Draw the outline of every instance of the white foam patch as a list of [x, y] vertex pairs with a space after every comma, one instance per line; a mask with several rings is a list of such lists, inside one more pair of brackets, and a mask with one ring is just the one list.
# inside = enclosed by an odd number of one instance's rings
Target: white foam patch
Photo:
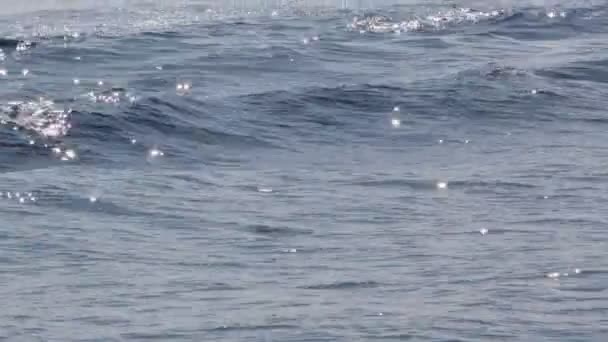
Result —
[[396, 33], [418, 31], [443, 29], [450, 25], [464, 23], [477, 23], [481, 21], [499, 18], [505, 16], [507, 12], [501, 9], [486, 12], [474, 10], [469, 8], [455, 8], [449, 10], [440, 12], [424, 17], [415, 17], [408, 20], [397, 21], [387, 16], [379, 15], [373, 15], [361, 17], [355, 16], [352, 21], [348, 26], [350, 30], [362, 33], [368, 32], [379, 33]]
[[[91, 102], [99, 104], [106, 104], [117, 105], [122, 103], [131, 104], [135, 102], [137, 98], [133, 93], [124, 89], [120, 88], [110, 88], [97, 91], [90, 91], [82, 95], [82, 97], [88, 98]], [[82, 83], [80, 81], [73, 83], [78, 85]], [[103, 86], [103, 81], [100, 85]]]
[[62, 110], [58, 109], [54, 102], [50, 100], [41, 99], [38, 101], [32, 101], [24, 102], [18, 101], [9, 103], [0, 107], [0, 119], [5, 123], [13, 123], [16, 130], [20, 128], [33, 131], [42, 136], [54, 138], [58, 137], [65, 136], [71, 128], [70, 117], [71, 111]]
[[16, 49], [16, 51], [21, 52], [29, 50], [33, 45], [31, 41], [27, 40], [23, 41], [21, 41], [17, 44]]

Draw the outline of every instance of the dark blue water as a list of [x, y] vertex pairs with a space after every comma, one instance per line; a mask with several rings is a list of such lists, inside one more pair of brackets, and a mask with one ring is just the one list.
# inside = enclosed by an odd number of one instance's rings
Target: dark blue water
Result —
[[0, 341], [605, 341], [608, 337], [608, 112], [608, 2], [576, 1], [550, 7], [529, 2], [490, 3], [468, 10], [461, 4], [433, 2], [339, 8], [296, 4], [247, 8], [204, 4], [104, 6], [12, 13], [1, 18], [0, 124]]

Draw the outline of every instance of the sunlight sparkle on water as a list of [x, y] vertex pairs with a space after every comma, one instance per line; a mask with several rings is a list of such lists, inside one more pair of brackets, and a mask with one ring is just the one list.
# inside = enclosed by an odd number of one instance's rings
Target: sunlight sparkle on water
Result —
[[150, 158], [154, 158], [162, 156], [164, 156], [164, 152], [160, 150], [157, 148], [153, 148], [149, 150], [148, 155]]

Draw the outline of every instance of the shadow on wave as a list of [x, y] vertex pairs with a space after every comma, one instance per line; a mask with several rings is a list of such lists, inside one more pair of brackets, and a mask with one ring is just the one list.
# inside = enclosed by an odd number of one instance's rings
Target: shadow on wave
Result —
[[[360, 119], [353, 116], [355, 114], [362, 114], [375, 113], [392, 108], [394, 103], [401, 97], [404, 89], [397, 86], [363, 84], [350, 86], [344, 85], [332, 88], [322, 87], [316, 87], [291, 91], [275, 91], [242, 96], [237, 99], [244, 105], [269, 116], [266, 120], [269, 125], [282, 128], [290, 128], [304, 124], [323, 127], [331, 126], [343, 128], [354, 124]], [[257, 121], [261, 118], [257, 115], [253, 120]]]
[[139, 136], [159, 140], [172, 139], [183, 140], [199, 144], [210, 145], [261, 147], [278, 147], [251, 135], [241, 134], [237, 132], [229, 132], [221, 127], [209, 127], [204, 120], [214, 113], [207, 113], [201, 109], [196, 109], [181, 103], [163, 100], [157, 97], [152, 97], [125, 108], [119, 113], [93, 111], [89, 112], [75, 112], [75, 118], [74, 129], [70, 135], [74, 138], [84, 140], [98, 140], [103, 142], [129, 139], [134, 136]]
[[0, 38], [0, 48], [3, 49], [14, 49], [18, 50], [22, 49], [26, 49], [31, 47], [35, 47], [38, 43], [27, 40], [16, 39], [8, 38]]
[[608, 59], [602, 59], [604, 60], [586, 61], [581, 61], [562, 66], [550, 68], [544, 68], [536, 71], [535, 74], [542, 77], [559, 80], [578, 81], [582, 81], [598, 83], [608, 83]]
[[564, 39], [582, 34], [583, 33], [606, 32], [606, 21], [605, 16], [598, 16], [595, 14], [606, 11], [602, 8], [574, 8], [562, 9], [556, 8], [552, 9], [540, 8], [524, 8], [509, 20], [502, 21], [495, 29], [491, 29], [488, 33], [492, 35], [508, 37], [525, 41], [542, 41]]

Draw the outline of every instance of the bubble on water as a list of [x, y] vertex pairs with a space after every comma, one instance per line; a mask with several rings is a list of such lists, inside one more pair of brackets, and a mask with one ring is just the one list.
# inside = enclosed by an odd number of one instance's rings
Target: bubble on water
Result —
[[81, 56], [75, 56], [74, 59], [77, 60], [81, 60]]
[[577, 268], [574, 269], [575, 274], [580, 274], [581, 273], [581, 269]]
[[275, 17], [279, 15], [279, 12], [277, 10], [273, 10], [271, 14], [272, 17]]
[[90, 196], [89, 198], [89, 202], [91, 203], [95, 203], [97, 202], [97, 198], [94, 196]]
[[97, 83], [98, 86], [103, 86], [104, 84], [105, 83], [101, 80], [100, 79]]
[[25, 198], [19, 198], [19, 202], [21, 203], [25, 203]]
[[131, 144], [136, 144], [137, 142], [137, 140], [133, 138], [130, 140]]
[[391, 121], [392, 126], [396, 128], [399, 128], [401, 125], [401, 120], [396, 118], [393, 118]]
[[154, 67], [158, 70], [163, 70], [163, 66], [159, 66], [161, 65]]
[[7, 76], [8, 73], [6, 69], [0, 69], [0, 76]]
[[489, 231], [487, 230], [489, 229], [483, 228], [481, 229], [479, 230], [481, 231], [479, 231], [481, 235], [485, 235], [488, 234]]
[[23, 76], [27, 76], [29, 74], [29, 70], [24, 68], [23, 70], [22, 68], [22, 74]]
[[73, 84], [78, 85], [80, 84], [80, 80], [78, 79], [73, 79]]
[[321, 38], [317, 35], [313, 36], [311, 39], [314, 41], [319, 41], [320, 39]]
[[464, 141], [465, 144], [469, 144], [470, 142], [470, 140], [466, 139]]
[[258, 187], [258, 192], [265, 193], [272, 193], [273, 191], [273, 189], [268, 187]]
[[558, 272], [549, 272], [551, 273], [547, 273], [546, 276], [547, 278], [556, 279], [560, 277], [562, 275]]
[[443, 139], [439, 139], [438, 142], [439, 144], [443, 144], [444, 142], [444, 140]]
[[436, 187], [439, 189], [446, 189], [448, 185], [448, 183], [444, 181], [440, 181], [436, 183]]
[[297, 253], [297, 249], [293, 248], [288, 248], [290, 249], [285, 249], [284, 252], [287, 253]]

